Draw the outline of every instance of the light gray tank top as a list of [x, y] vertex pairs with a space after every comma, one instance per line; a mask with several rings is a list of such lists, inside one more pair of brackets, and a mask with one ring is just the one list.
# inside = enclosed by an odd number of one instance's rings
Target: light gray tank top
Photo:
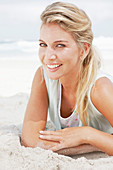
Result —
[[[59, 105], [57, 98], [58, 100], [58, 96], [59, 82], [60, 84], [59, 80], [55, 80], [49, 79], [46, 73], [45, 68], [44, 71], [44, 76], [46, 84], [48, 95], [49, 102], [48, 113], [50, 119], [53, 123], [57, 131], [58, 130], [62, 128], [60, 122], [58, 109], [58, 103]], [[89, 103], [88, 104], [89, 123], [88, 126], [90, 126], [94, 128], [110, 134], [113, 133], [113, 128], [108, 121], [96, 108], [93, 104], [90, 97], [90, 92], [93, 84], [91, 84], [87, 94]], [[102, 77], [106, 77], [110, 79], [113, 83], [113, 77], [100, 71], [99, 71], [97, 76], [96, 79], [96, 80]], [[81, 121], [80, 120], [79, 126], [83, 126]]]

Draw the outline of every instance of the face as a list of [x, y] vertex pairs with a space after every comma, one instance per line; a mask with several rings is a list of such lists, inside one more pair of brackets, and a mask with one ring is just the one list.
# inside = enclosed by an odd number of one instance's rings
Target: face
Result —
[[39, 56], [42, 63], [44, 67], [45, 68], [49, 78], [52, 79], [56, 80], [58, 79], [65, 78], [68, 76], [73, 76], [78, 70], [80, 66], [80, 55], [81, 51], [71, 34], [66, 31], [63, 29], [57, 24], [53, 23], [48, 23], [50, 24], [46, 24], [42, 25], [40, 32], [39, 49]]

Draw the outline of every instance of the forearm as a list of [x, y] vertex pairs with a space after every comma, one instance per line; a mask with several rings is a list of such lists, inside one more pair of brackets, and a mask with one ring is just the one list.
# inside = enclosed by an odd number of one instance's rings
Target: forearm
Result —
[[45, 123], [46, 122], [41, 121], [37, 123], [36, 123], [32, 121], [27, 121], [23, 123], [22, 133], [21, 138], [21, 144], [25, 146], [26, 147], [35, 147], [37, 146], [37, 142], [39, 139], [39, 134], [38, 132], [43, 129], [44, 131]]
[[74, 147], [62, 149], [56, 152], [59, 154], [70, 156], [80, 154], [88, 153], [97, 151], [101, 151], [96, 147], [88, 144], [84, 144]]
[[21, 140], [21, 144], [26, 147], [30, 147], [34, 148], [36, 147], [40, 147], [44, 149], [48, 149], [52, 147], [57, 143], [55, 142], [49, 141], [40, 139], [39, 136], [39, 132], [40, 130], [44, 130], [45, 129], [45, 125], [46, 125], [45, 121], [41, 121], [37, 123], [36, 123], [32, 121], [27, 121], [29, 122], [24, 122], [22, 130]]
[[86, 136], [86, 140], [85, 143], [88, 144], [92, 145], [96, 147], [100, 150], [108, 154], [109, 155], [113, 155], [113, 135], [109, 134], [106, 133], [95, 129], [90, 127], [86, 128], [88, 129]]

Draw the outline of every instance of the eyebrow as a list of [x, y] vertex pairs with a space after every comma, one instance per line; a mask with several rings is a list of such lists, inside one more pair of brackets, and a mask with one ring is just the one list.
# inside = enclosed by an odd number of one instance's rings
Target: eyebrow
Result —
[[[53, 42], [55, 43], [64, 42], [68, 43], [68, 41], [64, 40], [57, 40]], [[45, 42], [43, 40], [39, 39], [39, 41]]]

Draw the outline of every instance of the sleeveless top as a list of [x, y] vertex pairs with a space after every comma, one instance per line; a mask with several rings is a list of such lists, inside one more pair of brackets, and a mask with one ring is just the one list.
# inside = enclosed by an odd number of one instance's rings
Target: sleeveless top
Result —
[[[56, 129], [57, 130], [63, 129], [62, 128], [59, 115], [59, 110], [58, 93], [60, 81], [58, 80], [53, 80], [48, 77], [46, 72], [44, 68], [44, 76], [47, 89], [48, 95], [49, 104], [48, 109], [48, 116], [50, 120], [51, 120], [54, 125]], [[101, 131], [111, 134], [113, 133], [113, 128], [110, 124], [108, 120], [99, 112], [93, 104], [90, 97], [90, 92], [93, 85], [94, 84], [91, 84], [87, 94], [88, 100], [88, 108], [89, 122], [88, 126], [90, 126]], [[113, 77], [109, 75], [104, 73], [101, 71], [99, 71], [95, 80], [95, 81], [100, 78], [102, 77], [106, 77], [110, 79], [113, 83]], [[80, 120], [78, 126], [79, 127], [83, 126], [82, 122]], [[88, 124], [87, 120], [86, 118], [86, 121]]]
[[61, 107], [61, 91], [62, 87], [61, 89], [61, 84], [59, 81], [58, 93], [57, 97], [58, 107], [58, 113], [61, 126], [61, 128], [76, 127], [78, 127], [80, 122], [79, 115], [77, 111], [77, 104], [72, 114], [66, 118], [63, 118], [61, 115], [60, 109]]

